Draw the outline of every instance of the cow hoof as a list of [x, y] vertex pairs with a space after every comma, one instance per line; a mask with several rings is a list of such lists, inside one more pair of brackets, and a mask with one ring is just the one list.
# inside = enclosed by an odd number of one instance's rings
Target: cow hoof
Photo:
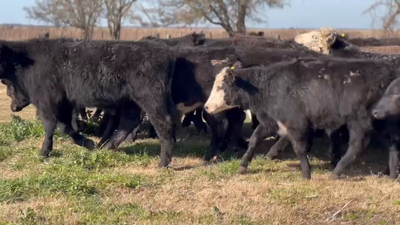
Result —
[[170, 168], [169, 163], [164, 163], [160, 162], [159, 167], [162, 168], [169, 168], [169, 166]]
[[208, 162], [214, 157], [209, 157], [211, 156], [204, 155], [202, 159], [204, 162]]
[[171, 163], [171, 159], [163, 159], [165, 160], [161, 160], [159, 165], [160, 165], [161, 168], [165, 168], [169, 167], [170, 161]]
[[86, 139], [85, 141], [84, 139], [83, 147], [88, 148], [86, 149], [92, 150], [96, 148], [96, 144], [91, 140], [90, 139]]
[[305, 180], [311, 180], [311, 175], [309, 174], [307, 175], [303, 175], [302, 179], [303, 178]]
[[241, 166], [240, 166], [237, 172], [239, 173], [237, 174], [245, 174], [247, 171], [247, 167]]
[[40, 154], [41, 155], [43, 159], [49, 158], [50, 156], [50, 151], [46, 150], [42, 150]]
[[111, 141], [107, 142], [106, 144], [102, 144], [104, 145], [100, 148], [109, 150], [113, 150], [116, 148], [109, 142]]
[[272, 160], [270, 161], [277, 159], [277, 156], [273, 156], [267, 155], [264, 157], [268, 160]]
[[269, 153], [266, 154], [265, 157], [267, 160], [274, 160], [278, 158], [277, 155], [278, 154], [273, 154], [269, 152]]
[[335, 174], [331, 174], [330, 179], [331, 180], [339, 180], [340, 178], [340, 176]]

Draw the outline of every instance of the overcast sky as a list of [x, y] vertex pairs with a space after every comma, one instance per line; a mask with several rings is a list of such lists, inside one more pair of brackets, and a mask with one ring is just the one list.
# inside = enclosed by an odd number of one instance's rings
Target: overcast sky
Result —
[[[268, 24], [247, 24], [248, 27], [267, 28], [288, 28], [292, 27], [297, 28], [318, 28], [328, 26], [336, 29], [341, 28], [367, 29], [371, 28], [371, 17], [368, 15], [362, 15], [362, 12], [372, 4], [376, 0], [291, 0], [291, 6], [283, 9], [269, 9], [266, 11], [268, 18]], [[0, 24], [6, 23], [19, 24], [24, 24], [39, 25], [37, 21], [30, 20], [26, 18], [26, 14], [22, 7], [27, 6], [32, 6], [36, 0], [0, 0]]]

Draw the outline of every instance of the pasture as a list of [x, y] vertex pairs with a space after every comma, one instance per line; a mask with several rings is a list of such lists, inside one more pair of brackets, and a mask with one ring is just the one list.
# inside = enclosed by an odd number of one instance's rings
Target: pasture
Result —
[[[126, 143], [116, 152], [105, 150], [90, 151], [72, 144], [68, 137], [56, 135], [53, 152], [48, 160], [42, 161], [38, 153], [45, 134], [40, 123], [34, 120], [35, 112], [31, 105], [18, 114], [23, 120], [11, 116], [10, 100], [5, 93], [5, 87], [1, 84], [0, 89], [0, 185], [0, 224], [199, 224], [400, 224], [400, 184], [380, 175], [378, 171], [383, 171], [387, 162], [387, 152], [379, 150], [378, 146], [373, 146], [365, 151], [346, 172], [342, 180], [333, 181], [329, 179], [332, 168], [329, 163], [328, 140], [315, 139], [311, 155], [312, 177], [310, 181], [303, 180], [297, 167], [298, 161], [291, 148], [287, 148], [281, 155], [282, 160], [271, 161], [259, 156], [251, 163], [248, 174], [240, 175], [236, 174], [241, 154], [233, 155], [224, 154], [222, 162], [203, 165], [201, 158], [209, 144], [209, 135], [199, 135], [192, 126], [179, 132], [179, 139], [173, 153], [174, 157], [170, 169], [158, 169], [160, 147], [157, 140], [145, 139], [132, 143]], [[267, 139], [258, 152], [265, 152], [275, 141]], [[252, 131], [248, 123], [242, 133], [247, 139]]]

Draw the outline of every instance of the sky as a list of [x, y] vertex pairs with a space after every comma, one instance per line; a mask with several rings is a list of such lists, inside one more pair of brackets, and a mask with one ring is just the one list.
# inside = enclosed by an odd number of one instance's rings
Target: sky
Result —
[[[267, 14], [268, 23], [261, 24], [247, 23], [247, 27], [252, 28], [310, 28], [331, 27], [335, 29], [367, 29], [371, 28], [371, 18], [369, 14], [365, 15], [361, 15], [363, 11], [376, 1], [374, 0], [290, 0], [290, 6], [283, 9], [268, 9], [264, 12]], [[40, 25], [40, 23], [26, 18], [26, 14], [22, 7], [34, 5], [35, 0], [0, 0], [0, 24], [19, 24]]]

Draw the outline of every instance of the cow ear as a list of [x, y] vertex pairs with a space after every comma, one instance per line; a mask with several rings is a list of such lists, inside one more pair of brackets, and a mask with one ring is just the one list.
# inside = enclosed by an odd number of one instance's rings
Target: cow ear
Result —
[[232, 68], [227, 68], [226, 73], [226, 82], [232, 84], [235, 82], [235, 76], [234, 72]]
[[233, 67], [232, 69], [239, 69], [243, 68], [243, 64], [239, 61], [237, 61], [233, 64], [232, 68]]
[[338, 34], [336, 32], [332, 32], [331, 34], [326, 37], [327, 38], [327, 42], [328, 46], [332, 46], [336, 41]]

